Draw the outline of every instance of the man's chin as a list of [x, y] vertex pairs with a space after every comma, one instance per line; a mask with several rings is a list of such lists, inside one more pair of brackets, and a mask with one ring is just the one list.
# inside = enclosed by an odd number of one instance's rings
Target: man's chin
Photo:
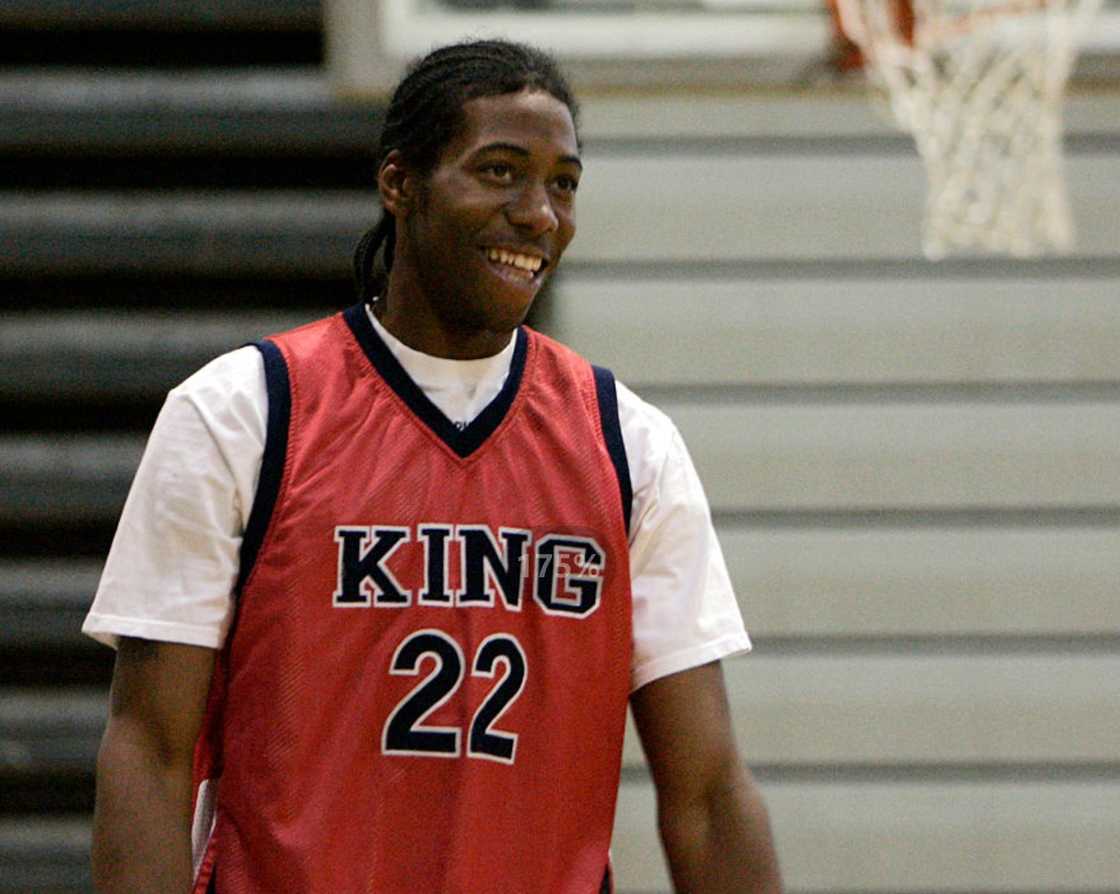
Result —
[[504, 312], [494, 317], [490, 329], [497, 333], [506, 333], [511, 332], [523, 324], [528, 317], [535, 303], [536, 295], [532, 299], [518, 305], [504, 305]]
[[525, 322], [540, 292], [539, 286], [531, 290], [515, 289], [492, 290], [477, 305], [479, 313], [470, 320], [462, 320], [469, 325], [473, 322], [482, 324], [485, 329], [495, 333], [509, 333]]

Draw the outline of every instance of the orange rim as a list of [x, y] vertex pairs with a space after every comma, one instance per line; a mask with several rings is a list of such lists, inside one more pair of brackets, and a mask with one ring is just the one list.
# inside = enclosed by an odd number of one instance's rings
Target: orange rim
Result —
[[[834, 36], [831, 62], [834, 68], [841, 72], [848, 72], [862, 68], [866, 61], [865, 56], [858, 45], [844, 32], [839, 11], [838, 0], [827, 0]], [[912, 46], [914, 41], [915, 23], [915, 15], [912, 0], [884, 0], [888, 5], [895, 27], [898, 38], [905, 44]], [[1046, 0], [1035, 0], [1043, 4]]]

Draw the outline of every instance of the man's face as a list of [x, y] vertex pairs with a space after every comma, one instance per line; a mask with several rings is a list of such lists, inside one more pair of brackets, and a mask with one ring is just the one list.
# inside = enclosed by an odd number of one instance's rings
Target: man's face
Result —
[[[398, 239], [405, 236], [397, 261], [406, 263], [420, 294], [405, 296], [417, 312], [423, 306], [446, 330], [508, 332], [522, 322], [541, 286], [557, 265], [575, 232], [574, 198], [581, 171], [577, 139], [571, 115], [564, 104], [544, 91], [523, 92], [472, 99], [463, 105], [464, 126], [445, 148], [433, 172], [419, 183], [415, 201], [398, 225]], [[394, 266], [393, 277], [403, 272]]]

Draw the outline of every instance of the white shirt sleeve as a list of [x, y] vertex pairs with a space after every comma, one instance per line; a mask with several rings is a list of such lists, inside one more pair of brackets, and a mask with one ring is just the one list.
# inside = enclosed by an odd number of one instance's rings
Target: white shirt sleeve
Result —
[[[241, 541], [256, 491], [266, 435], [268, 400], [262, 357], [257, 349], [249, 346], [219, 357], [170, 392], [154, 427], [119, 523], [94, 602], [82, 628], [85, 633], [115, 648], [120, 635], [221, 648], [233, 616], [233, 592], [238, 575]], [[674, 423], [619, 382], [617, 386], [620, 421], [634, 492], [630, 554], [633, 600], [632, 689], [662, 677], [750, 648], [699, 478]]]
[[91, 609], [83, 625], [83, 632], [115, 648], [120, 635], [220, 648], [233, 616], [233, 590], [238, 575], [241, 540], [257, 487], [267, 423], [267, 393], [261, 356], [255, 347], [246, 347], [219, 357], [170, 392], [153, 429], [123, 511]]
[[701, 483], [679, 431], [665, 414], [641, 400], [623, 384], [617, 383], [620, 422], [630, 468], [634, 497], [631, 520], [630, 553], [633, 602], [633, 634], [632, 691], [656, 679], [751, 649]]

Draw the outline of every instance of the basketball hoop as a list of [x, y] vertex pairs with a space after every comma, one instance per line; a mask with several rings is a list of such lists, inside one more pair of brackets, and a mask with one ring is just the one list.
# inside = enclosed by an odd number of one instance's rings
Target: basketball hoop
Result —
[[861, 53], [870, 77], [888, 96], [894, 119], [913, 134], [929, 178], [922, 245], [928, 258], [937, 259], [954, 252], [985, 251], [1024, 257], [1073, 248], [1073, 226], [1062, 169], [1062, 98], [1077, 51], [1077, 39], [1101, 0], [835, 0], [842, 30]]

